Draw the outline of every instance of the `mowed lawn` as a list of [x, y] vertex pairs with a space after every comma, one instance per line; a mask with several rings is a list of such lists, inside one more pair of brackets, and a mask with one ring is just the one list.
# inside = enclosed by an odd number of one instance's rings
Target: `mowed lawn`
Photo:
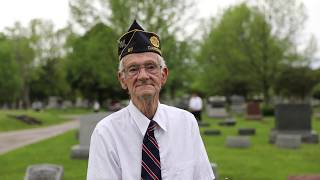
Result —
[[[286, 180], [288, 175], [315, 174], [320, 174], [320, 144], [304, 144], [298, 149], [282, 149], [268, 143], [268, 135], [271, 128], [274, 127], [274, 118], [266, 118], [262, 121], [245, 120], [241, 117], [237, 117], [237, 125], [233, 127], [223, 127], [216, 125], [220, 120], [205, 118], [205, 121], [212, 125], [207, 128], [201, 128], [201, 133], [206, 129], [221, 129], [222, 135], [218, 136], [208, 136], [202, 135], [210, 160], [218, 165], [218, 171], [220, 179], [245, 180]], [[25, 173], [27, 166], [31, 164], [44, 163], [50, 163], [63, 165], [64, 169], [64, 180], [85, 179], [87, 166], [87, 160], [75, 160], [70, 158], [70, 150], [73, 144], [78, 144], [75, 138], [75, 131], [71, 131], [62, 135], [34, 144], [25, 147], [0, 156], [0, 180], [13, 180], [22, 179]], [[251, 137], [251, 147], [247, 149], [234, 149], [225, 147], [225, 140], [227, 136], [237, 135], [237, 129], [241, 127], [247, 127], [256, 128], [256, 135]], [[313, 129], [320, 133], [320, 120], [313, 119]]]
[[[220, 179], [247, 180], [285, 180], [290, 175], [315, 174], [320, 174], [320, 144], [302, 144], [301, 148], [297, 149], [284, 149], [268, 143], [270, 129], [274, 127], [274, 117], [265, 118], [261, 121], [248, 120], [238, 117], [236, 126], [232, 127], [223, 127], [216, 125], [219, 120], [205, 119], [212, 124], [209, 128], [201, 128], [202, 133], [206, 129], [221, 129], [222, 135], [218, 136], [208, 136], [202, 135], [208, 154], [210, 160], [214, 162], [218, 165], [218, 171]], [[251, 147], [246, 149], [241, 149], [229, 148], [225, 146], [226, 136], [237, 136], [238, 128], [256, 128], [256, 135], [250, 137], [251, 143]], [[312, 123], [313, 125], [313, 129], [320, 133], [320, 119], [316, 120], [314, 119]]]
[[72, 130], [62, 135], [45, 140], [38, 143], [29, 145], [25, 147], [10, 152], [0, 156], [0, 180], [19, 180], [23, 179], [26, 170], [28, 165], [33, 164], [39, 164], [46, 163], [63, 165], [64, 171], [64, 180], [72, 179], [76, 180], [85, 179], [87, 162], [86, 160], [74, 160], [70, 158], [70, 150], [72, 145], [78, 144], [75, 135], [76, 131]]
[[[90, 112], [90, 110], [88, 109], [64, 109], [66, 110], [58, 109], [49, 109], [37, 112], [33, 110], [0, 110], [0, 132], [25, 129], [34, 128], [44, 127], [65, 122], [72, 119], [74, 114], [75, 115], [79, 115], [84, 114]], [[43, 123], [40, 125], [30, 125], [18, 120], [13, 117], [11, 117], [12, 115], [17, 116], [22, 115], [26, 115], [29, 117], [35, 118], [40, 121]]]

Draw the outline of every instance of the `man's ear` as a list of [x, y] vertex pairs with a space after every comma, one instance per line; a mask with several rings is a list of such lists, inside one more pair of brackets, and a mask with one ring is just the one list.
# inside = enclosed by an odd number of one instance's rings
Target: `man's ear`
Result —
[[118, 80], [120, 83], [122, 88], [126, 90], [127, 88], [127, 86], [125, 82], [125, 77], [123, 76], [125, 76], [123, 72], [118, 72]]
[[161, 82], [162, 86], [165, 84], [169, 73], [169, 71], [167, 67], [163, 67], [165, 68], [162, 68], [161, 74], [162, 78]]

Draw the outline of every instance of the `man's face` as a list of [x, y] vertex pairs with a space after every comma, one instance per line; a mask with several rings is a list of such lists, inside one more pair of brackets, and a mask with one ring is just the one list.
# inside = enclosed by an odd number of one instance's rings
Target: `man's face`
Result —
[[161, 87], [165, 84], [168, 74], [168, 70], [165, 66], [161, 68], [159, 63], [157, 59], [157, 54], [150, 52], [146, 52], [144, 53], [138, 53], [130, 54], [126, 56], [123, 63], [124, 67], [124, 72], [119, 72], [118, 77], [119, 80], [123, 89], [128, 89], [130, 95], [132, 100], [149, 98], [156, 97], [158, 99]]

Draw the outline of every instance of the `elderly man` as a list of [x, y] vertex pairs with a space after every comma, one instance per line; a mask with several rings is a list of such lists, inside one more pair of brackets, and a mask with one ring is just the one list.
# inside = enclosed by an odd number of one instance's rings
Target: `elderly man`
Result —
[[190, 113], [184, 110], [162, 104], [159, 101], [159, 95], [161, 88], [166, 82], [168, 75], [168, 69], [162, 56], [161, 52], [159, 36], [154, 33], [145, 31], [135, 20], [128, 31], [119, 40], [119, 67], [118, 78], [121, 84], [122, 88], [128, 90], [130, 97], [130, 102], [128, 106], [110, 115], [99, 122], [94, 131], [91, 138], [87, 178], [89, 180], [136, 180], [140, 179], [147, 180], [175, 180], [179, 179], [188, 180], [213, 180], [214, 176], [199, 131], [195, 117]]

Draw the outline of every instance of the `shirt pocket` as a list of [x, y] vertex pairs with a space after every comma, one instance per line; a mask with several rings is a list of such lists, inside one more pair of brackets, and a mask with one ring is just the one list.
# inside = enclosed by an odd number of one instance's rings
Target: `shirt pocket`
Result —
[[194, 160], [191, 161], [181, 162], [174, 165], [173, 169], [172, 167], [173, 173], [173, 179], [176, 180], [193, 180], [194, 178], [194, 174], [195, 164]]

